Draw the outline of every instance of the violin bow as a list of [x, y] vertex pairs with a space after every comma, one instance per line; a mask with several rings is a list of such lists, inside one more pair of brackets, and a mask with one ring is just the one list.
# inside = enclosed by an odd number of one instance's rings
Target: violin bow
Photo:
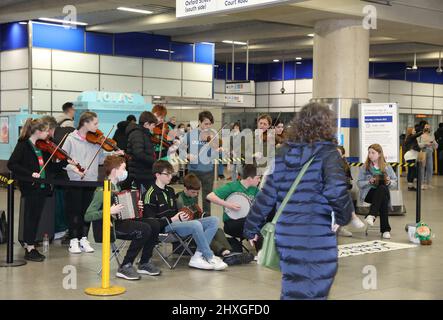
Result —
[[271, 128], [275, 128], [275, 126], [280, 117], [281, 113], [280, 111], [278, 116], [271, 127]]
[[[108, 138], [115, 126], [114, 124], [112, 127], [105, 138], [100, 145], [100, 146], [93, 158], [89, 164], [86, 170], [86, 171], [89, 170], [90, 167], [94, 161], [98, 154], [101, 150], [101, 149], [107, 138]], [[84, 175], [82, 178], [83, 179]]]
[[[55, 150], [53, 151], [48, 159], [44, 164], [40, 171], [39, 170], [39, 175], [44, 171], [49, 162], [53, 157], [56, 152], [63, 143], [69, 133], [66, 133], [61, 140], [58, 145], [57, 145]], [[34, 182], [31, 184], [33, 185], [36, 183]]]
[[162, 123], [162, 129], [161, 136], [160, 145], [159, 154], [158, 158], [160, 159], [161, 158], [162, 148], [163, 141], [163, 137], [165, 126], [164, 120]]
[[53, 157], [54, 155], [62, 144], [63, 144], [68, 134], [67, 132], [63, 137], [62, 139], [56, 147], [54, 151], [53, 151], [48, 159], [43, 166], [39, 173], [39, 175], [41, 174], [46, 167], [49, 162]]
[[[228, 124], [229, 123], [225, 123], [223, 126], [214, 136], [206, 145], [210, 145], [211, 142], [215, 140], [213, 139], [216, 139], [219, 134]], [[203, 146], [200, 150], [199, 155], [198, 153], [199, 158], [203, 149]]]

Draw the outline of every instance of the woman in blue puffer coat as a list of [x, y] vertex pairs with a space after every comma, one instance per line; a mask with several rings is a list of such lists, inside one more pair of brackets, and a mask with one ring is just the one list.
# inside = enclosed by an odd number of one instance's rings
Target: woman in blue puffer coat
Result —
[[282, 284], [281, 299], [326, 299], [337, 271], [337, 262], [338, 258], [336, 234], [332, 229], [332, 211], [337, 225], [344, 226], [349, 222], [354, 209], [348, 188], [345, 172], [334, 142], [336, 135], [336, 115], [325, 106], [315, 103], [310, 103], [304, 107], [294, 121], [285, 146], [280, 149], [276, 156], [273, 170], [266, 175], [264, 186], [258, 194], [245, 222], [244, 235], [249, 240], [256, 241], [267, 216], [274, 207], [279, 207], [304, 164], [314, 157], [313, 161], [283, 211], [276, 225], [276, 245], [280, 258], [280, 266], [282, 273]]

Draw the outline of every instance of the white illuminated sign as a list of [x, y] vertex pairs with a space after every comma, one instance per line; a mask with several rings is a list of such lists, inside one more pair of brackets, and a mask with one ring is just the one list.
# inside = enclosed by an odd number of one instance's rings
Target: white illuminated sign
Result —
[[222, 12], [229, 11], [237, 11], [248, 8], [253, 7], [258, 7], [262, 6], [283, 4], [289, 2], [300, 2], [303, 0], [176, 0], [176, 17], [181, 18]]

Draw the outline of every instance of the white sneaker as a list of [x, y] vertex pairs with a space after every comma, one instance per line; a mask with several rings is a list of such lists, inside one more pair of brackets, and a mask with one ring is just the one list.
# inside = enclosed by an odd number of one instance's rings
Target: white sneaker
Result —
[[425, 184], [424, 183], [421, 187], [422, 190], [427, 190], [428, 188], [429, 187]]
[[383, 238], [386, 239], [391, 239], [391, 237], [390, 232], [384, 232], [382, 235]]
[[91, 246], [89, 242], [86, 237], [82, 237], [80, 241], [80, 247], [81, 251], [83, 251], [87, 253], [91, 253], [95, 251]]
[[214, 270], [214, 264], [212, 264], [202, 257], [202, 256], [194, 254], [194, 256], [192, 256], [188, 265], [190, 267], [207, 270]]
[[70, 243], [68, 251], [71, 253], [76, 254], [80, 254], [82, 252], [79, 246], [79, 240], [76, 238], [70, 240]]
[[353, 219], [352, 217], [351, 224], [352, 226], [357, 229], [361, 229], [365, 227], [365, 225], [358, 217], [354, 217]]
[[375, 217], [376, 216], [368, 215], [365, 219], [365, 220], [369, 226], [373, 226], [374, 225]]
[[341, 236], [348, 237], [352, 237], [353, 234], [350, 231], [343, 227], [340, 227], [339, 230], [338, 235]]
[[229, 266], [219, 258], [214, 255], [208, 262], [214, 266], [213, 270], [214, 269], [216, 271], [220, 271], [225, 269]]

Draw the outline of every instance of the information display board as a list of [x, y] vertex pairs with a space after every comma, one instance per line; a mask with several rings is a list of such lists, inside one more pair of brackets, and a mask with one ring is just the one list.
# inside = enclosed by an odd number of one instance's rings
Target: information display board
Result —
[[399, 162], [399, 136], [398, 107], [396, 103], [363, 103], [359, 105], [359, 117], [360, 149], [359, 153], [360, 161], [364, 162], [368, 153], [368, 147], [372, 144], [379, 144], [382, 146], [385, 158], [387, 162]]

